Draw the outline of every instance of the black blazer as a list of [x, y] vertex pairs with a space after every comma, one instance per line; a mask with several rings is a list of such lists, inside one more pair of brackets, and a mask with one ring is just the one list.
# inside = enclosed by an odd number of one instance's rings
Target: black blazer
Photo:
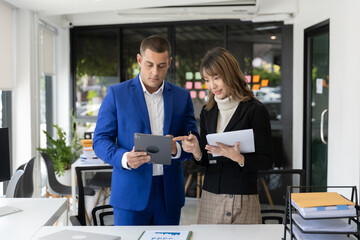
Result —
[[[205, 150], [205, 145], [207, 144], [206, 135], [212, 133], [216, 133], [218, 115], [219, 111], [216, 104], [209, 112], [203, 108], [200, 115], [200, 147], [202, 150], [202, 158], [200, 162], [196, 161], [199, 164], [206, 167], [204, 183], [203, 189], [210, 192], [218, 194], [257, 194], [257, 170], [266, 170], [272, 167], [273, 163], [273, 159], [271, 139], [271, 130], [269, 114], [264, 105], [255, 99], [252, 99], [246, 102], [240, 102], [224, 131], [225, 132], [246, 129], [253, 129], [254, 133], [255, 149], [255, 153], [248, 153], [244, 154], [245, 160], [245, 166], [240, 168], [239, 164], [225, 157], [214, 157]], [[216, 164], [210, 164], [208, 160], [216, 160]]]

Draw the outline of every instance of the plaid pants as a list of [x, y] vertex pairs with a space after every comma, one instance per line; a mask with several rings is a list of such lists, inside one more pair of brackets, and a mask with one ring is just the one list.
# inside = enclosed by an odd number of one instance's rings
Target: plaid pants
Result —
[[257, 194], [249, 195], [221, 194], [216, 194], [208, 192], [203, 190], [201, 199], [200, 204], [200, 209], [198, 217], [198, 224], [262, 224], [261, 216], [259, 198]]

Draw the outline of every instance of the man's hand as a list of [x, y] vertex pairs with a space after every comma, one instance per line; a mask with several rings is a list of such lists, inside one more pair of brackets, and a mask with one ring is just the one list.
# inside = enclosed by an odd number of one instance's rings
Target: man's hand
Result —
[[198, 159], [201, 158], [201, 154], [202, 155], [198, 140], [196, 136], [192, 134], [188, 135], [190, 136], [180, 136], [173, 139], [173, 141], [177, 141], [181, 140], [182, 142], [182, 147], [185, 152], [191, 153], [195, 156], [194, 157]]
[[127, 163], [129, 167], [135, 169], [142, 165], [142, 164], [150, 162], [151, 156], [146, 153], [148, 152], [142, 151], [135, 151], [135, 147], [133, 147], [132, 151], [127, 154]]

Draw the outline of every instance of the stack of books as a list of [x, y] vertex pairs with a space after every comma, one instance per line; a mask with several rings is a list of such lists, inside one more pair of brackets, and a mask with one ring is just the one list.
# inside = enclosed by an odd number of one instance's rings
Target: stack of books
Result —
[[357, 232], [357, 228], [348, 223], [348, 218], [357, 216], [357, 212], [355, 208], [355, 203], [347, 199], [335, 192], [316, 192], [312, 193], [291, 193], [291, 204], [296, 209], [299, 214], [292, 214], [292, 218], [295, 223], [293, 226], [293, 232], [297, 240], [304, 239], [348, 239], [346, 234], [355, 233]]
[[104, 163], [103, 161], [96, 156], [93, 150], [92, 145], [92, 139], [82, 139], [81, 142], [83, 146], [83, 152], [80, 156], [80, 159], [88, 163], [96, 163], [94, 164], [100, 163]]

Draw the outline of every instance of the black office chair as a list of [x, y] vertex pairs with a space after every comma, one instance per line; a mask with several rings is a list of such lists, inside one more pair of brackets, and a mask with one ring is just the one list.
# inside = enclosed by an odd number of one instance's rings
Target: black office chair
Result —
[[[197, 199], [200, 199], [202, 187], [203, 186], [204, 178], [205, 168], [201, 166], [196, 164], [192, 161], [187, 161], [183, 162], [183, 169], [185, 177], [188, 175], [187, 178], [185, 185], [185, 196], [190, 196], [195, 195], [191, 192], [195, 192], [195, 188], [196, 187], [196, 195]], [[195, 184], [192, 184], [194, 177], [196, 177], [196, 181]], [[190, 192], [187, 191], [190, 189]], [[195, 186], [195, 187], [193, 187], [191, 186]]]
[[106, 199], [110, 196], [111, 183], [112, 177], [112, 172], [96, 172], [92, 178], [88, 180], [88, 186], [99, 188], [99, 192], [94, 206], [95, 208], [98, 204], [100, 199], [101, 194], [103, 194], [103, 201], [102, 205], [106, 205], [105, 204]]
[[[110, 205], [103, 205], [93, 208], [92, 213], [93, 224], [94, 226], [98, 226], [98, 222], [100, 223], [99, 226], [112, 226], [114, 225], [113, 212], [113, 207]], [[109, 223], [110, 221], [110, 225]]]
[[[57, 196], [70, 198], [72, 193], [71, 188], [70, 186], [67, 186], [60, 183], [57, 179], [55, 175], [54, 167], [49, 155], [45, 152], [41, 152], [41, 155], [45, 162], [47, 170], [48, 178], [48, 190], [50, 194]], [[83, 190], [83, 195], [91, 196], [95, 196], [95, 192], [92, 188], [86, 187]], [[79, 195], [79, 193], [77, 190], [77, 195]]]
[[104, 169], [112, 169], [112, 166], [108, 165], [103, 165], [105, 166], [89, 166], [75, 167], [77, 180], [78, 200], [78, 215], [76, 215], [70, 216], [70, 220], [72, 224], [72, 225], [77, 226], [81, 225], [82, 226], [86, 226], [86, 216], [85, 203], [85, 199], [84, 192], [86, 188], [83, 183], [82, 176], [82, 172], [85, 171], [92, 171]]
[[21, 165], [17, 170], [21, 169], [22, 170], [24, 171], [23, 175], [20, 180], [19, 188], [17, 193], [17, 197], [27, 198], [31, 198], [33, 194], [34, 189], [33, 184], [33, 173], [34, 165], [36, 157], [34, 157], [25, 164]]
[[258, 179], [259, 199], [262, 206], [268, 205], [268, 207], [261, 209], [262, 219], [262, 223], [283, 223], [285, 219], [285, 212], [286, 198], [287, 186], [291, 186], [293, 185], [300, 186], [305, 184], [305, 170], [301, 169], [275, 169], [277, 170], [258, 171]]
[[284, 220], [285, 216], [285, 210], [277, 209], [265, 209], [261, 210], [262, 219], [262, 223], [264, 224], [268, 223], [272, 224], [276, 223], [278, 224], [282, 224]]

